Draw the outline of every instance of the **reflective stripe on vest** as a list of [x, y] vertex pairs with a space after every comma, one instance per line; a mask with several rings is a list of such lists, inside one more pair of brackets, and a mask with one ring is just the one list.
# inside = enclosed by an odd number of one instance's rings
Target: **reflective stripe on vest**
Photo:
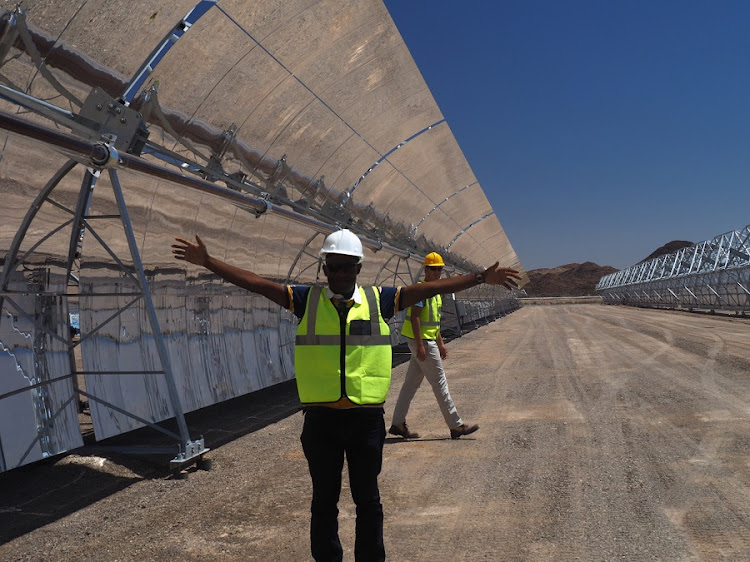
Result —
[[334, 402], [342, 398], [341, 369], [341, 346], [345, 344], [344, 387], [345, 396], [356, 404], [381, 404], [385, 401], [390, 383], [392, 363], [392, 355], [389, 326], [380, 314], [379, 293], [375, 287], [360, 287], [361, 303], [351, 305], [347, 314], [345, 335], [342, 339], [339, 313], [334, 305], [322, 292], [320, 287], [310, 287], [305, 313], [297, 328], [295, 359], [295, 370], [298, 391], [301, 403], [317, 403]]
[[[440, 329], [440, 325], [442, 301], [442, 297], [438, 294], [425, 300], [425, 305], [422, 309], [419, 316], [422, 334], [422, 339], [429, 340], [436, 340]], [[402, 334], [408, 338], [415, 339], [415, 337], [411, 321], [412, 307], [408, 307], [406, 315], [406, 318], [402, 326]]]

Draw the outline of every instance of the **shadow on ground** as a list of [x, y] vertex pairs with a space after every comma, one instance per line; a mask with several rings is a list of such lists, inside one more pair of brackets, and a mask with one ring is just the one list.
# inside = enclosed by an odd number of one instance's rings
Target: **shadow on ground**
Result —
[[[168, 478], [173, 476], [168, 463], [178, 454], [178, 443], [152, 428], [144, 428], [96, 443], [91, 431], [84, 434], [84, 446], [69, 453], [17, 468], [0, 474], [0, 545], [73, 513], [144, 479]], [[190, 413], [185, 416], [192, 440], [203, 437], [207, 448], [215, 448], [274, 423], [296, 413], [300, 407], [293, 380]], [[174, 419], [158, 425], [172, 432], [179, 433]]]

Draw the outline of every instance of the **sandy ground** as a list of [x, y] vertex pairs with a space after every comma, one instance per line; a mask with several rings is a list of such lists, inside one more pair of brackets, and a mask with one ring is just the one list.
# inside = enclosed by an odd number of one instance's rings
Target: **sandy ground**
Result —
[[[452, 442], [428, 386], [422, 386], [407, 420], [424, 437], [411, 442], [388, 438], [381, 481], [388, 557], [395, 561], [563, 560], [750, 560], [750, 320], [584, 304], [526, 307], [450, 343], [447, 366], [451, 391], [465, 421], [481, 423], [480, 432]], [[212, 470], [192, 470], [185, 480], [172, 479], [163, 458], [90, 451], [90, 456], [70, 455], [0, 474], [0, 560], [240, 560], [289, 561], [308, 560], [309, 477], [299, 443], [302, 418], [291, 385], [283, 385], [188, 416], [191, 431], [206, 436]], [[354, 509], [345, 483], [340, 506], [340, 525], [346, 560], [352, 560]], [[407, 365], [394, 368], [394, 385], [385, 409], [387, 424]]]

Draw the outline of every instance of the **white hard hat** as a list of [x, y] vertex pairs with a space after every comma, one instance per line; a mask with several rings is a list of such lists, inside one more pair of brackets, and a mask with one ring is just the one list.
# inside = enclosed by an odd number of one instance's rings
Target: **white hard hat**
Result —
[[347, 229], [344, 229], [334, 232], [327, 236], [320, 251], [320, 255], [324, 258], [326, 254], [338, 254], [354, 256], [359, 258], [359, 262], [363, 262], [363, 249], [360, 239], [354, 233]]

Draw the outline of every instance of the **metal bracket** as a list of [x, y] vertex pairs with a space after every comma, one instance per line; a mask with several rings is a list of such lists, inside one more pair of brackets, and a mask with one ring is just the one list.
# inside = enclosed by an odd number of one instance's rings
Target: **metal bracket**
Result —
[[93, 140], [99, 140], [103, 137], [114, 138], [114, 146], [119, 150], [137, 155], [140, 155], [149, 133], [142, 118], [142, 114], [114, 99], [95, 86], [84, 102], [79, 115], [73, 117], [76, 121], [90, 128], [92, 132], [89, 137]]
[[[18, 22], [18, 18], [15, 12], [9, 12], [0, 19], [0, 66], [4, 63], [6, 57], [19, 35], [19, 32], [17, 28]], [[19, 10], [18, 6], [15, 10]]]
[[273, 191], [277, 189], [278, 184], [284, 180], [291, 170], [291, 168], [286, 161], [287, 157], [285, 153], [277, 162], [273, 171], [266, 180], [266, 183], [269, 189]]
[[233, 123], [230, 127], [223, 132], [221, 136], [221, 144], [210, 156], [206, 167], [208, 170], [217, 172], [220, 175], [213, 175], [209, 172], [205, 171], [199, 174], [208, 181], [215, 181], [219, 179], [219, 176], [227, 176], [222, 167], [222, 160], [228, 148], [234, 141], [236, 136], [237, 126]]
[[180, 444], [178, 455], [170, 461], [170, 470], [177, 470], [193, 462], [202, 455], [211, 450], [204, 446], [204, 440], [202, 437], [199, 439]]
[[350, 212], [339, 204], [327, 197], [321, 206], [320, 213], [331, 220], [340, 225], [347, 225], [352, 223], [352, 216]]

